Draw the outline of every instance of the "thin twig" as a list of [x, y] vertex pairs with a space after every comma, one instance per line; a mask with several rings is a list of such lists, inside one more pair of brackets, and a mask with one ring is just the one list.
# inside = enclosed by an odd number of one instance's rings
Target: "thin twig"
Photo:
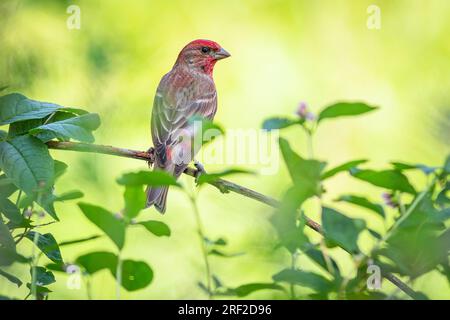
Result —
[[24, 230], [25, 231], [21, 234], [16, 236], [20, 236], [18, 237], [20, 238], [15, 241], [16, 247], [19, 244], [28, 232], [29, 231], [27, 226]]
[[[71, 142], [48, 141], [47, 146], [51, 149], [96, 153], [105, 154], [147, 161], [149, 163], [153, 163], [154, 159], [154, 155], [151, 149], [148, 151], [139, 151], [109, 146]], [[246, 197], [250, 198], [275, 208], [279, 207], [280, 202], [277, 200], [247, 188], [226, 180], [218, 179], [217, 181], [208, 182], [223, 192], [234, 192]], [[391, 273], [383, 273], [386, 278], [387, 279], [409, 296], [414, 299], [418, 297], [417, 293], [405, 283]], [[323, 235], [323, 230], [320, 224], [309, 218], [304, 215], [306, 225], [313, 230]], [[195, 177], [196, 169], [188, 168], [183, 172], [191, 177]]]

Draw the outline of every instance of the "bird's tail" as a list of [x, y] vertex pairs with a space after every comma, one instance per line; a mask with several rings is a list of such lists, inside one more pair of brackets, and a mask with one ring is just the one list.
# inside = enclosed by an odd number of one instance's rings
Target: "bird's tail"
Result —
[[150, 206], [154, 205], [157, 210], [163, 215], [166, 209], [166, 203], [168, 191], [168, 186], [154, 187], [152, 187], [148, 186], [146, 190], [147, 198], [146, 207], [150, 207]]

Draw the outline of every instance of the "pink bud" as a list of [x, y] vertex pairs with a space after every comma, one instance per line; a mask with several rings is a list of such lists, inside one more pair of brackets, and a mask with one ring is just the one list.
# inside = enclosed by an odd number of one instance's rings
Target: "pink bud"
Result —
[[395, 200], [392, 194], [388, 193], [383, 193], [381, 196], [385, 204], [386, 205], [393, 208], [397, 208], [398, 206], [398, 204]]
[[297, 109], [296, 114], [302, 119], [311, 121], [315, 120], [316, 116], [311, 112], [309, 110], [306, 102], [300, 102]]
[[307, 112], [307, 104], [304, 102], [300, 102], [297, 109], [296, 114], [301, 118], [306, 118]]

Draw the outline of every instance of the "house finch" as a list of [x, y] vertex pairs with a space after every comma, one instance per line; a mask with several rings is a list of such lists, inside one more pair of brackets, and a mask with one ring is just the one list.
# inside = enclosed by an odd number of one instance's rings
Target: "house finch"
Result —
[[[194, 116], [200, 116], [212, 121], [217, 109], [217, 93], [213, 78], [213, 70], [216, 62], [231, 55], [215, 42], [207, 40], [196, 40], [191, 42], [182, 49], [171, 71], [164, 76], [159, 85], [154, 99], [151, 124], [152, 137], [155, 153], [155, 159], [154, 166], [155, 170], [163, 170], [178, 178], [193, 159], [198, 150], [192, 150], [192, 141], [196, 133], [194, 123], [190, 120]], [[147, 189], [147, 207], [154, 205], [159, 212], [165, 213], [168, 187], [149, 187]]]

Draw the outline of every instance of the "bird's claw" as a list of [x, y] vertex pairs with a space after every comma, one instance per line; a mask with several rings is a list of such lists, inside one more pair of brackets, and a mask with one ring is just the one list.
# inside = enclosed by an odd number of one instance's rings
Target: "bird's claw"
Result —
[[194, 163], [195, 168], [197, 169], [194, 176], [196, 184], [198, 184], [198, 180], [199, 178], [202, 174], [206, 174], [206, 172], [203, 165], [200, 162], [196, 161]]
[[220, 184], [219, 184], [214, 185], [218, 188], [220, 192], [224, 194], [229, 193], [231, 192], [224, 186]]
[[147, 151], [147, 154], [150, 155], [150, 159], [147, 162], [149, 168], [151, 168], [154, 162], [155, 152], [155, 151], [154, 147], [150, 147]]

